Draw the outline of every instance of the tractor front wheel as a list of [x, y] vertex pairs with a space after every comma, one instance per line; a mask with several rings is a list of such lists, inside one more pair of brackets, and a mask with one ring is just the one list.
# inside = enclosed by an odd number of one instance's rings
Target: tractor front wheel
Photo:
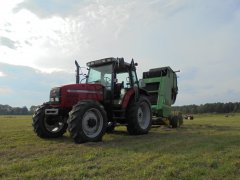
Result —
[[128, 107], [127, 116], [128, 123], [127, 127], [128, 133], [134, 135], [147, 134], [151, 127], [152, 123], [152, 116], [151, 105], [147, 97], [143, 96], [141, 96], [137, 102], [133, 98]]
[[75, 143], [82, 143], [90, 141], [93, 142], [101, 141], [103, 136], [106, 131], [107, 123], [107, 117], [106, 113], [104, 109], [98, 102], [92, 101], [81, 101], [73, 107], [69, 114], [68, 125], [68, 129], [72, 138], [74, 139]]
[[45, 109], [48, 108], [48, 105], [44, 104], [45, 105], [41, 105], [39, 108], [38, 107], [34, 113], [33, 117], [33, 121], [32, 125], [34, 129], [34, 131], [39, 137], [44, 138], [54, 138], [61, 137], [66, 131], [67, 127], [67, 123], [65, 122], [65, 118], [61, 116], [46, 116], [45, 113]]

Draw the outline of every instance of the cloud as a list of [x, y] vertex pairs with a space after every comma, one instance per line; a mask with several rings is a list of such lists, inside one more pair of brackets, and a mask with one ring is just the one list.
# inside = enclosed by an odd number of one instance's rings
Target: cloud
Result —
[[61, 0], [49, 0], [47, 3], [43, 1], [39, 0], [33, 0], [35, 1], [28, 0], [26, 0], [16, 6], [14, 10], [16, 12], [24, 8], [29, 10], [35, 13], [40, 17], [43, 18], [47, 18], [50, 16], [59, 16], [63, 17], [69, 15], [73, 13], [77, 10], [79, 6], [87, 4], [85, 0], [80, 1], [76, 0], [71, 0], [67, 1]]
[[[240, 28], [240, 0], [223, 1], [215, 0], [210, 1], [174, 0], [135, 0], [131, 1], [125, 0], [121, 1], [107, 0], [82, 1], [72, 0], [68, 1], [60, 0], [51, 0], [47, 3], [39, 0], [33, 1], [28, 0], [22, 1], [7, 2], [6, 8], [0, 8], [0, 16], [5, 18], [0, 21], [0, 36], [5, 38], [4, 46], [0, 46], [0, 62], [16, 65], [22, 65], [34, 68], [31, 74], [37, 79], [36, 70], [40, 72], [40, 78], [44, 74], [54, 77], [57, 72], [61, 74], [68, 72], [74, 72], [74, 60], [78, 59], [80, 66], [85, 66], [86, 62], [105, 57], [124, 57], [129, 62], [133, 57], [138, 64], [139, 78], [142, 72], [155, 67], [170, 66], [175, 70], [180, 69], [179, 77], [179, 93], [177, 104], [205, 103], [203, 101], [223, 101], [232, 100], [233, 94], [239, 96], [240, 85], [236, 83], [240, 81], [239, 73], [240, 61], [240, 38], [239, 34]], [[37, 88], [45, 87], [44, 91], [52, 85], [35, 84]], [[28, 68], [20, 73], [29, 72]], [[8, 74], [10, 73], [3, 71], [1, 66], [0, 71]], [[68, 82], [62, 81], [64, 84]]]
[[8, 104], [12, 106], [17, 106], [21, 107], [25, 105], [29, 107], [32, 105], [39, 105], [43, 103], [48, 101], [50, 89], [56, 86], [59, 86], [65, 84], [70, 84], [75, 82], [75, 77], [74, 73], [70, 73], [61, 71], [46, 73], [40, 71], [36, 69], [24, 66], [20, 66], [12, 65], [4, 63], [0, 63], [0, 68], [3, 73], [1, 74], [7, 74], [7, 76], [0, 76], [0, 98], [2, 104]]
[[6, 37], [0, 37], [0, 45], [5, 46], [9, 47], [8, 48], [16, 50], [17, 49], [17, 45], [20, 43], [13, 41], [10, 39]]
[[[122, 26], [128, 18], [126, 10], [127, 6], [122, 4], [117, 8], [115, 9], [113, 5], [108, 5], [106, 2], [102, 4], [97, 2], [83, 7], [81, 9], [76, 15], [63, 18], [62, 16], [54, 16], [50, 15], [44, 19], [38, 17], [39, 14], [26, 4], [31, 2], [27, 2], [23, 4], [20, 4], [16, 13], [16, 17], [11, 21], [12, 26], [7, 28], [10, 31], [14, 31], [14, 29], [18, 29], [18, 35], [14, 35], [14, 38], [20, 43], [21, 47], [18, 51], [13, 52], [7, 49], [3, 49], [4, 54], [1, 61], [21, 65], [13, 57], [21, 57], [21, 64], [30, 66], [41, 69], [51, 68], [55, 68], [56, 65], [61, 69], [71, 69], [74, 59], [78, 59], [85, 65], [87, 61], [107, 56], [113, 56], [110, 51], [114, 50], [113, 45], [117, 43]], [[14, 34], [8, 33], [8, 37]], [[108, 36], [108, 38], [104, 38], [104, 36]], [[107, 48], [103, 48], [104, 45]], [[56, 60], [59, 62], [56, 64]]]
[[0, 85], [0, 96], [3, 95], [7, 94], [11, 94], [13, 91], [11, 88], [7, 87], [1, 87]]
[[[192, 59], [201, 59], [205, 64], [208, 60], [207, 56], [212, 56], [212, 60], [219, 57], [213, 57], [218, 54], [221, 58], [221, 50], [226, 48], [226, 46], [234, 42], [234, 38], [238, 36], [236, 30], [223, 29], [231, 26], [236, 27], [240, 26], [234, 23], [239, 21], [237, 15], [239, 8], [239, 1], [224, 2], [220, 3], [216, 1], [207, 2], [183, 0], [181, 1], [173, 0], [167, 1], [163, 0], [141, 1], [109, 1], [104, 0], [88, 2], [86, 1], [62, 1], [50, 0], [47, 4], [39, 0], [33, 1], [28, 0], [18, 4], [15, 12], [18, 17], [13, 20], [18, 20], [19, 26], [12, 27], [10, 30], [19, 29], [22, 34], [15, 38], [20, 43], [22, 47], [20, 55], [24, 57], [23, 63], [29, 61], [23, 65], [31, 64], [29, 65], [40, 68], [71, 68], [73, 59], [79, 59], [84, 64], [89, 60], [110, 56], [123, 56], [128, 58], [147, 59], [154, 63], [157, 59], [161, 59], [163, 64], [168, 64], [176, 66], [179, 64], [191, 65]], [[57, 65], [52, 59], [58, 60]], [[207, 42], [210, 46], [205, 46]], [[226, 51], [232, 47], [228, 47]]]
[[6, 74], [0, 71], [0, 77], [2, 77], [6, 76]]

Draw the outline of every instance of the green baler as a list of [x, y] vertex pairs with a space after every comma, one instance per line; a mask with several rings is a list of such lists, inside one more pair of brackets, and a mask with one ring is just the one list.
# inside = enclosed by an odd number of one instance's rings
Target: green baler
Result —
[[181, 125], [183, 121], [182, 120], [182, 116], [181, 114], [176, 112], [172, 112], [171, 107], [175, 102], [178, 93], [177, 78], [176, 72], [174, 71], [169, 67], [160, 67], [162, 68], [151, 69], [148, 71], [143, 73], [143, 79], [142, 88], [143, 88], [148, 91], [150, 100], [152, 105], [153, 119], [154, 124], [165, 124], [170, 125], [175, 128]]

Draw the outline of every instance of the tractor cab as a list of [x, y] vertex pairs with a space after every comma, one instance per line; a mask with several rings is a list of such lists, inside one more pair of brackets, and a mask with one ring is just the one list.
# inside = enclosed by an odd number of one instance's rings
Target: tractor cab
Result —
[[130, 64], [125, 62], [123, 58], [104, 58], [106, 59], [102, 59], [94, 61], [88, 62], [87, 65], [89, 68], [88, 74], [86, 77], [86, 83], [89, 84], [100, 84], [104, 87], [105, 91], [105, 97], [104, 99], [106, 103], [110, 104], [119, 105], [121, 104], [124, 97], [128, 90], [134, 88], [135, 86], [135, 91], [138, 91], [138, 82], [137, 77], [136, 70], [135, 66], [138, 65], [132, 60]]

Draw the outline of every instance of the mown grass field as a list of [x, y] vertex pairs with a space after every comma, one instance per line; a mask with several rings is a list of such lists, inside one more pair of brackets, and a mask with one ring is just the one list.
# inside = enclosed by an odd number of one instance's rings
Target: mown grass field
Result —
[[112, 134], [106, 134], [103, 139], [103, 142], [98, 143], [74, 144], [67, 132], [62, 138], [56, 139], [40, 139], [33, 133], [30, 116], [0, 116], [0, 179], [205, 179], [240, 179], [240, 115], [236, 115], [228, 117], [224, 117], [224, 115], [206, 115], [198, 116], [193, 120], [185, 120], [183, 127], [176, 129], [171, 129], [164, 127], [153, 128], [148, 135], [136, 136], [127, 135], [125, 127], [117, 127], [116, 132]]

